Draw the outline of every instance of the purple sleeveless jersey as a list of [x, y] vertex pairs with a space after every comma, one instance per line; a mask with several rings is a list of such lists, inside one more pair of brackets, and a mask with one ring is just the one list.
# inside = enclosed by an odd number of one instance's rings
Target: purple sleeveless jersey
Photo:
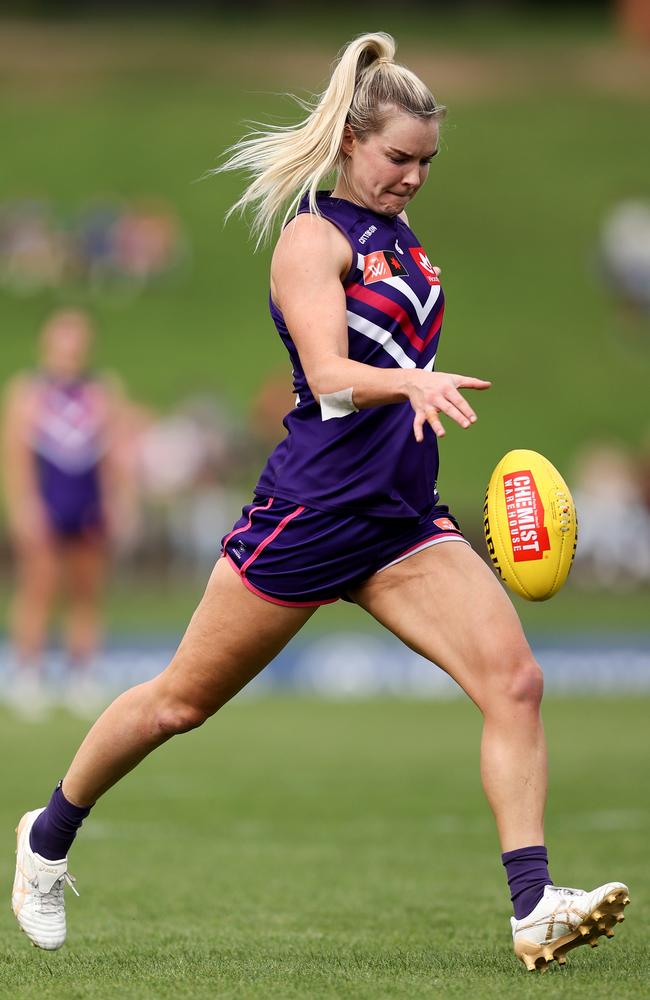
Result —
[[[289, 435], [273, 451], [258, 481], [255, 495], [282, 498], [320, 510], [340, 510], [367, 516], [394, 517], [419, 517], [435, 503], [438, 466], [437, 438], [429, 426], [424, 425], [424, 441], [418, 445], [412, 432], [413, 410], [408, 402], [374, 407], [325, 421], [308, 385], [299, 356], [280, 310], [271, 302], [271, 315], [291, 358], [297, 405], [283, 420]], [[440, 283], [420, 242], [406, 223], [319, 191], [318, 202], [321, 213], [345, 235], [353, 251], [352, 266], [343, 283], [345, 287], [350, 359], [380, 368], [419, 368], [433, 371], [444, 310], [444, 298]], [[298, 213], [310, 211], [304, 198]]]
[[81, 379], [70, 382], [61, 382], [44, 375], [38, 378], [38, 400], [35, 422], [31, 430], [31, 445], [36, 461], [39, 488], [53, 531], [63, 536], [76, 536], [102, 527], [101, 496], [99, 466], [104, 449], [104, 429], [97, 394], [98, 384], [91, 379]]

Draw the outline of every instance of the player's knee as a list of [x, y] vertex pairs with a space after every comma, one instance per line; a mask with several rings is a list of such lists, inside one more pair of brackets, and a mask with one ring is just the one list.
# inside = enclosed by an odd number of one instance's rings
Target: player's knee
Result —
[[181, 701], [173, 701], [159, 706], [157, 713], [157, 727], [165, 738], [188, 732], [201, 726], [207, 719], [211, 713], [202, 707]]
[[509, 650], [500, 649], [485, 666], [485, 683], [479, 694], [479, 704], [484, 714], [503, 716], [510, 717], [514, 706], [519, 711], [523, 708], [529, 708], [534, 712], [538, 712], [543, 692], [543, 677], [541, 669], [526, 645], [518, 646]]
[[511, 667], [507, 692], [510, 700], [530, 705], [534, 710], [538, 709], [542, 699], [543, 691], [543, 674], [541, 668], [532, 655], [528, 653], [517, 657]]

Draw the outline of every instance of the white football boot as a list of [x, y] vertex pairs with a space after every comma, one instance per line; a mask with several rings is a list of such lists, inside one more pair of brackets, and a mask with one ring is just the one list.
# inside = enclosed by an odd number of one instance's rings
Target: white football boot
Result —
[[592, 947], [597, 947], [599, 936], [614, 937], [614, 925], [625, 920], [623, 910], [630, 900], [627, 886], [619, 882], [610, 882], [589, 892], [583, 890], [547, 885], [542, 898], [530, 914], [522, 919], [511, 918], [513, 940], [515, 953], [531, 972], [537, 969], [544, 972], [550, 962], [556, 959], [561, 966], [566, 963], [566, 953], [579, 945], [588, 944]]
[[51, 704], [48, 692], [38, 672], [27, 668], [22, 668], [14, 671], [13, 675], [10, 679], [4, 695], [6, 703], [15, 716], [23, 721], [37, 723], [42, 721], [47, 717]]
[[42, 812], [43, 808], [26, 813], [22, 818], [17, 828], [16, 872], [12, 896], [12, 908], [20, 926], [35, 946], [48, 950], [56, 950], [62, 946], [66, 937], [66, 926], [64, 896], [64, 884], [68, 883], [77, 896], [73, 877], [67, 872], [67, 858], [51, 862], [30, 849], [29, 834], [36, 817]]

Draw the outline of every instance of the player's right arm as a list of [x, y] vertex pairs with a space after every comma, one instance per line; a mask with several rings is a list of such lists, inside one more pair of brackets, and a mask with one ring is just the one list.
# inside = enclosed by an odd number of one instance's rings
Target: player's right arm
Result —
[[342, 283], [352, 264], [352, 249], [342, 233], [325, 219], [307, 214], [298, 215], [283, 231], [274, 252], [271, 270], [272, 298], [281, 311], [296, 347], [312, 393], [321, 404], [321, 397], [351, 391], [353, 404], [359, 409], [409, 400], [414, 411], [413, 429], [417, 441], [423, 440], [423, 423], [428, 423], [439, 437], [445, 433], [438, 414], [444, 413], [465, 428], [476, 420], [476, 414], [458, 390], [462, 388], [486, 389], [490, 386], [489, 382], [471, 377], [416, 369], [382, 369], [354, 361], [348, 357], [348, 340], [345, 291]]
[[8, 526], [13, 538], [20, 543], [28, 543], [38, 541], [46, 531], [46, 517], [38, 487], [35, 458], [28, 444], [28, 434], [33, 405], [33, 394], [31, 380], [26, 375], [16, 375], [7, 385], [4, 396], [1, 439], [2, 471]]

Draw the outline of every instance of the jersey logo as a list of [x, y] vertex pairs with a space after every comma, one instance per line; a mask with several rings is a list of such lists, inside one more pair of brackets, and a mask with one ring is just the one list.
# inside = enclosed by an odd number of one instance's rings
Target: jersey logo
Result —
[[377, 232], [377, 226], [372, 225], [367, 229], [366, 229], [359, 239], [358, 242], [362, 245], [366, 243], [373, 233]]
[[238, 561], [240, 561], [245, 557], [247, 553], [247, 547], [245, 543], [240, 539], [232, 543], [230, 553], [232, 557]]
[[440, 280], [429, 260], [428, 256], [422, 247], [410, 247], [409, 251], [419, 269], [426, 279], [430, 286], [440, 285]]
[[364, 260], [363, 275], [364, 285], [368, 285], [378, 281], [385, 280], [395, 276], [408, 276], [408, 272], [402, 263], [393, 252], [388, 251], [378, 251], [365, 256]]
[[433, 523], [439, 528], [445, 531], [459, 531], [456, 525], [450, 519], [445, 517], [434, 519]]

